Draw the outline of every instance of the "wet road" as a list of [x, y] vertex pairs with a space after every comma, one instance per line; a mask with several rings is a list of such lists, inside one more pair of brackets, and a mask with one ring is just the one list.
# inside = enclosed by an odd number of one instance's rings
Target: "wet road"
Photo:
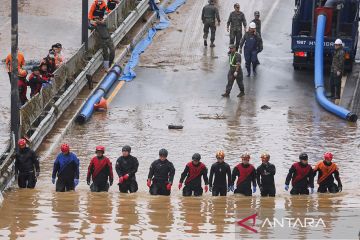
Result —
[[[248, 20], [254, 10], [260, 10], [263, 18], [264, 51], [260, 55], [260, 64], [257, 77], [245, 78], [246, 96], [241, 99], [235, 98], [239, 91], [235, 85], [230, 99], [220, 98], [226, 85], [228, 36], [225, 30], [225, 21], [235, 1], [222, 1], [220, 12], [223, 21], [217, 32], [216, 49], [203, 49], [199, 13], [206, 0], [190, 0], [175, 14], [171, 15], [172, 27], [158, 35], [148, 51], [142, 56], [141, 66], [136, 69], [138, 76], [133, 82], [125, 84], [111, 104], [107, 113], [96, 113], [88, 124], [82, 126], [74, 125], [62, 141], [68, 142], [81, 160], [81, 182], [76, 193], [56, 194], [50, 179], [51, 170], [56, 151], [46, 151], [54, 140], [48, 138], [43, 147], [41, 165], [42, 170], [37, 189], [32, 191], [14, 189], [6, 193], [0, 211], [0, 236], [13, 239], [17, 238], [36, 239], [40, 238], [69, 239], [118, 238], [129, 239], [188, 239], [293, 238], [297, 239], [314, 238], [357, 238], [360, 201], [360, 192], [358, 188], [360, 167], [356, 162], [360, 144], [357, 125], [346, 123], [322, 110], [314, 100], [311, 72], [293, 72], [291, 64], [290, 41], [291, 18], [293, 13], [293, 1], [239, 1]], [[156, 152], [163, 147], [169, 149], [169, 157], [177, 170], [174, 183], [178, 182], [182, 170], [194, 152], [200, 152], [204, 163], [209, 166], [215, 161], [215, 151], [225, 149], [227, 162], [233, 167], [238, 163], [240, 154], [248, 150], [252, 155], [252, 162], [258, 167], [260, 154], [265, 151], [271, 153], [271, 160], [277, 167], [276, 183], [278, 195], [274, 198], [260, 198], [258, 191], [253, 198], [233, 196], [213, 198], [208, 195], [198, 198], [183, 198], [180, 191], [174, 188], [171, 197], [152, 197], [147, 193], [146, 180], [149, 164], [158, 157]], [[107, 148], [107, 154], [114, 163], [124, 144], [130, 144], [140, 163], [138, 178], [139, 192], [130, 196], [119, 194], [115, 185], [107, 193], [91, 194], [85, 182], [87, 166], [97, 144], [104, 144]], [[308, 151], [311, 164], [320, 159], [324, 151], [333, 151], [342, 176], [344, 191], [336, 195], [316, 194], [312, 196], [292, 197], [282, 189], [288, 169], [301, 151]], [[254, 234], [243, 228], [236, 227], [235, 222], [256, 212], [261, 216], [284, 218], [302, 216], [322, 218], [326, 225], [315, 228], [276, 228], [256, 226], [260, 233]], [[167, 124], [183, 124], [185, 129], [179, 131], [168, 131]], [[271, 109], [264, 111], [260, 107], [267, 104]]]

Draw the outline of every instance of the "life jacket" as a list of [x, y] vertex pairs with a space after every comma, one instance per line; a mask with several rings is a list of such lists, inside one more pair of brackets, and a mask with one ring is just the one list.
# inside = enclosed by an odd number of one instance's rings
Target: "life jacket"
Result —
[[96, 177], [105, 167], [110, 165], [111, 164], [109, 158], [108, 158], [104, 156], [104, 158], [100, 160], [96, 157], [93, 157], [90, 164], [88, 171], [88, 175], [90, 175], [91, 167], [93, 167], [94, 168], [92, 174], [92, 178], [95, 179]]
[[107, 6], [105, 2], [104, 2], [100, 5], [99, 6], [96, 2], [96, 6], [94, 11], [93, 14], [94, 17], [104, 18], [105, 12], [107, 8]]
[[27, 95], [26, 97], [27, 91], [27, 84], [25, 79], [20, 79], [19, 77], [18, 83], [18, 87], [19, 91], [20, 89], [22, 90], [20, 91], [19, 92], [19, 97], [23, 104], [24, 103], [27, 101]]
[[[32, 73], [29, 78], [29, 85], [31, 89], [31, 94], [30, 92], [31, 97], [32, 97], [41, 91], [42, 85], [42, 83], [40, 82], [42, 79], [40, 75], [36, 75], [33, 73]], [[36, 78], [38, 80], [33, 80]]]
[[253, 165], [251, 164], [250, 163], [248, 167], [244, 167], [242, 163], [241, 163], [236, 166], [236, 168], [237, 168], [239, 172], [239, 176], [237, 181], [237, 185], [239, 185], [246, 180], [249, 175], [254, 171], [255, 171], [255, 169]]
[[191, 162], [190, 162], [186, 165], [189, 169], [189, 173], [187, 178], [185, 182], [185, 184], [187, 184], [193, 180], [193, 179], [197, 178], [206, 167], [205, 166], [203, 163], [201, 163], [197, 166], [196, 166]]
[[295, 167], [296, 173], [295, 177], [293, 177], [292, 181], [292, 185], [294, 186], [295, 184], [301, 180], [306, 177], [311, 169], [311, 166], [309, 164], [305, 167], [302, 167], [300, 163], [299, 162], [295, 163], [293, 165], [294, 169]]
[[314, 171], [320, 170], [321, 172], [321, 177], [320, 174], [317, 183], [320, 184], [328, 177], [338, 169], [337, 165], [335, 163], [331, 163], [329, 166], [324, 163], [324, 161], [319, 161], [315, 166]]

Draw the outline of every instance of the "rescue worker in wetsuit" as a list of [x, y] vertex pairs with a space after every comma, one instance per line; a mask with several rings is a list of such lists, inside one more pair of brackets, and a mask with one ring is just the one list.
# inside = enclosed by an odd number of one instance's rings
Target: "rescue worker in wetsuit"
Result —
[[344, 59], [345, 52], [343, 48], [343, 44], [341, 39], [336, 39], [334, 46], [335, 46], [335, 49], [332, 61], [330, 76], [330, 87], [331, 93], [330, 98], [334, 98], [337, 101], [339, 101], [341, 92], [341, 82], [342, 76], [344, 72], [344, 65], [345, 57]]
[[53, 74], [55, 71], [57, 67], [56, 65], [55, 56], [55, 52], [52, 50], [50, 50], [47, 57], [46, 57], [42, 60], [41, 64], [45, 63], [47, 66], [47, 71], [51, 74]]
[[18, 74], [18, 87], [19, 97], [21, 105], [23, 105], [28, 101], [27, 96], [27, 87], [28, 85], [26, 77], [27, 77], [27, 71], [22, 69], [19, 69]]
[[[54, 164], [52, 175], [52, 182], [54, 185], [56, 181], [56, 191], [59, 192], [71, 191], [75, 189], [79, 182], [79, 160], [74, 153], [70, 152], [70, 148], [68, 144], [61, 144], [61, 153], [57, 157]], [[56, 177], [58, 177], [57, 182]]]
[[194, 153], [192, 157], [192, 161], [188, 163], [187, 164], [182, 174], [181, 175], [180, 181], [178, 187], [180, 191], [182, 187], [185, 179], [185, 186], [183, 189], [183, 196], [201, 196], [203, 193], [203, 189], [201, 185], [201, 178], [203, 178], [205, 184], [204, 188], [205, 194], [208, 190], [208, 182], [207, 171], [208, 173], [206, 166], [201, 161], [200, 163], [201, 157], [202, 156], [198, 153]]
[[15, 176], [17, 177], [18, 183], [19, 188], [34, 188], [36, 184], [40, 171], [38, 156], [36, 154], [33, 150], [26, 146], [26, 140], [21, 138], [18, 142], [19, 150], [16, 154], [15, 157]]
[[204, 41], [204, 45], [206, 48], [207, 44], [208, 46], [207, 41], [209, 30], [209, 28], [211, 33], [210, 40], [211, 42], [210, 47], [215, 47], [214, 40], [215, 42], [216, 25], [215, 23], [217, 19], [218, 25], [220, 25], [220, 20], [219, 11], [217, 7], [215, 5], [215, 0], [209, 0], [208, 2], [209, 4], [204, 7], [202, 11], [202, 21], [204, 25], [204, 30], [203, 28], [204, 33], [203, 37]]
[[256, 31], [260, 36], [261, 38], [261, 26], [260, 13], [259, 11], [255, 11], [254, 14], [254, 19], [250, 22], [254, 22], [256, 25]]
[[[234, 192], [236, 194], [242, 194], [246, 196], [251, 196], [253, 195], [251, 194], [256, 192], [256, 172], [255, 167], [251, 164], [249, 163], [250, 159], [250, 154], [246, 153], [241, 156], [242, 160], [242, 163], [238, 164], [233, 170], [232, 175], [232, 185], [234, 185], [236, 178], [237, 178], [236, 188]], [[251, 184], [252, 182], [253, 189], [251, 189]]]
[[[332, 162], [333, 156], [334, 155], [330, 152], [326, 152], [324, 155], [324, 160], [317, 163], [313, 169], [314, 173], [314, 177], [315, 177], [317, 172], [319, 173], [318, 175], [318, 179], [317, 183], [319, 184], [318, 192], [322, 193], [331, 192], [329, 193], [334, 193], [341, 192], [342, 190], [342, 184], [339, 175], [339, 171], [338, 166], [334, 163]], [[337, 186], [334, 182], [334, 177], [337, 181], [338, 185]]]
[[244, 13], [240, 11], [240, 6], [238, 3], [234, 4], [234, 11], [230, 13], [227, 23], [227, 32], [230, 32], [230, 44], [234, 44], [235, 42], [236, 51], [238, 51], [239, 47], [240, 41], [242, 38], [242, 26], [244, 26], [244, 30], [246, 30], [247, 23], [245, 17]]
[[241, 97], [245, 95], [244, 89], [243, 78], [243, 74], [241, 66], [241, 55], [236, 50], [236, 48], [234, 44], [230, 44], [229, 47], [230, 52], [229, 53], [229, 64], [230, 68], [229, 69], [227, 79], [228, 77], [228, 82], [226, 86], [226, 90], [224, 94], [221, 95], [226, 98], [230, 97], [230, 93], [235, 80], [236, 80], [238, 86], [240, 90], [240, 92], [237, 96], [237, 97]]
[[228, 191], [234, 191], [234, 187], [231, 185], [232, 181], [231, 176], [231, 170], [229, 164], [228, 164], [224, 162], [224, 159], [225, 155], [223, 150], [216, 152], [216, 156], [217, 162], [212, 165], [210, 171], [209, 182], [210, 192], [212, 192], [212, 196], [226, 196]]
[[39, 67], [38, 66], [34, 66], [32, 69], [32, 72], [29, 77], [28, 85], [29, 85], [31, 90], [30, 95], [32, 97], [39, 93], [41, 90], [43, 82], [44, 83], [46, 83], [46, 81], [44, 81], [40, 73]]
[[103, 65], [106, 70], [112, 65], [115, 55], [115, 47], [111, 38], [111, 35], [107, 27], [105, 20], [105, 13], [109, 13], [110, 11], [107, 6], [104, 0], [95, 0], [91, 6], [88, 17], [90, 24], [90, 29], [95, 29], [98, 41], [103, 51], [103, 57], [104, 61]]
[[[96, 155], [96, 156], [92, 158], [88, 167], [87, 178], [87, 184], [90, 186], [91, 192], [107, 192], [110, 186], [112, 186], [113, 182], [113, 177], [112, 164], [110, 160], [105, 156], [104, 155], [105, 151], [105, 147], [103, 146], [97, 146], [95, 151]], [[92, 184], [90, 185], [90, 180], [92, 180]]]
[[288, 191], [289, 187], [290, 179], [292, 182], [292, 187], [293, 187], [290, 192], [291, 195], [300, 195], [302, 194], [309, 195], [309, 189], [308, 191], [309, 186], [310, 188], [311, 195], [314, 191], [314, 176], [313, 171], [311, 167], [308, 163], [308, 156], [306, 153], [302, 153], [298, 156], [300, 161], [293, 164], [289, 170], [289, 172], [286, 178], [285, 185], [285, 190]]
[[262, 39], [258, 33], [256, 31], [256, 24], [252, 21], [249, 25], [249, 29], [245, 34], [243, 37], [240, 42], [240, 53], [242, 53], [242, 49], [244, 45], [244, 51], [245, 63], [247, 71], [247, 77], [250, 77], [251, 71], [251, 64], [252, 66], [253, 74], [256, 75], [256, 69], [258, 62], [257, 54], [261, 52], [263, 49], [263, 44]]
[[119, 187], [119, 191], [123, 193], [128, 193], [128, 192], [132, 193], [137, 192], [138, 188], [138, 186], [135, 175], [138, 170], [139, 163], [136, 157], [130, 155], [131, 151], [131, 147], [127, 145], [125, 145], [122, 149], [122, 156], [117, 159], [116, 166], [115, 168], [119, 178], [119, 182], [118, 183]]
[[262, 153], [261, 158], [262, 164], [258, 167], [256, 171], [257, 179], [257, 183], [259, 187], [261, 194], [261, 196], [267, 196], [274, 197], [276, 193], [275, 183], [274, 178], [276, 171], [275, 165], [269, 163], [270, 157], [271, 156], [267, 153]]
[[161, 149], [159, 152], [159, 159], [154, 161], [151, 165], [149, 171], [147, 182], [147, 186], [148, 186], [150, 190], [149, 191], [151, 195], [170, 195], [174, 177], [175, 173], [175, 169], [172, 163], [167, 159], [168, 153], [169, 152], [165, 149]]

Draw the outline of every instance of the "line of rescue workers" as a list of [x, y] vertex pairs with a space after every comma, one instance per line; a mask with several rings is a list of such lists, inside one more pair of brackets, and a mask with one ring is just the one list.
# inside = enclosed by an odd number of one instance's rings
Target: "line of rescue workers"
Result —
[[[257, 185], [260, 189], [261, 196], [275, 196], [276, 192], [274, 177], [276, 173], [275, 165], [269, 162], [271, 156], [265, 152], [261, 156], [261, 165], [256, 168], [250, 162], [250, 156], [247, 152], [241, 156], [241, 163], [237, 164], [231, 172], [230, 166], [224, 161], [225, 157], [224, 151], [217, 151], [216, 156], [217, 162], [211, 165], [209, 177], [207, 167], [201, 161], [201, 155], [197, 153], [193, 154], [192, 161], [187, 163], [178, 184], [178, 190], [182, 189], [183, 196], [201, 196], [204, 192], [211, 191], [213, 196], [226, 196], [228, 192], [232, 191], [236, 194], [250, 196], [257, 191]], [[290, 194], [294, 195], [314, 193], [314, 178], [318, 172], [318, 192], [323, 193], [329, 192], [334, 193], [342, 191], [342, 186], [337, 165], [332, 162], [333, 154], [328, 151], [319, 162], [312, 168], [308, 161], [308, 155], [304, 153], [299, 154], [299, 162], [293, 163], [287, 175], [285, 183], [285, 190], [289, 191], [289, 185], [291, 180], [292, 187]], [[68, 144], [61, 144], [61, 151], [55, 159], [51, 178], [57, 192], [73, 191], [79, 183], [79, 160], [75, 153], [71, 152]], [[167, 159], [168, 151], [162, 148], [159, 152], [159, 158], [151, 164], [146, 182], [151, 195], [170, 195], [173, 184], [175, 173], [174, 165]], [[92, 158], [88, 167], [86, 181], [92, 192], [106, 192], [113, 185], [114, 179], [111, 160], [104, 155], [106, 147], [96, 146], [96, 155]], [[19, 188], [34, 188], [40, 173], [39, 161], [35, 152], [28, 147], [24, 138], [18, 141], [19, 149], [16, 155], [15, 172]], [[138, 191], [138, 185], [136, 175], [139, 165], [137, 158], [131, 155], [131, 147], [127, 145], [122, 148], [122, 155], [116, 161], [115, 168], [118, 178], [119, 192], [124, 193], [133, 193]], [[202, 178], [204, 182], [203, 188]]]

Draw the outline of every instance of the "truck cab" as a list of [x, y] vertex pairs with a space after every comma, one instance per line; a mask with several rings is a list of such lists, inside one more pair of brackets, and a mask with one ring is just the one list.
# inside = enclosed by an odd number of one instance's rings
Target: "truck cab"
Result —
[[295, 0], [295, 13], [292, 20], [292, 32], [291, 36], [292, 40], [291, 46], [293, 55], [293, 66], [295, 70], [307, 68], [313, 68], [315, 45], [316, 23], [317, 16], [321, 13], [325, 13], [327, 17], [324, 40], [324, 61], [325, 67], [331, 66], [332, 57], [334, 50], [334, 42], [338, 37], [343, 41], [345, 53], [345, 70], [350, 71], [351, 72], [356, 53], [358, 38], [359, 10], [359, 4], [360, 0], [338, 0], [332, 8], [324, 7], [326, 0]]

